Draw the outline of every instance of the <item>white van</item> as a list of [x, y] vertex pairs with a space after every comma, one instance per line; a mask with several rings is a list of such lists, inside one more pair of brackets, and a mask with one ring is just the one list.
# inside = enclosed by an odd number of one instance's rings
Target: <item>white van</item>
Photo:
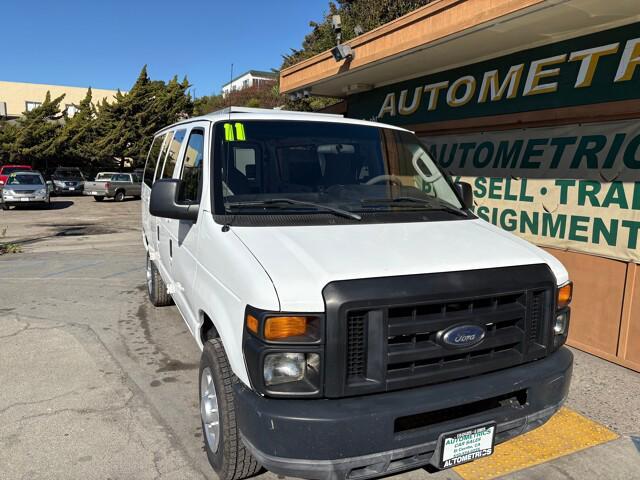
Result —
[[327, 115], [232, 107], [206, 116], [183, 121], [157, 132], [150, 149], [143, 180], [143, 238], [146, 249], [149, 299], [156, 307], [174, 302], [202, 351], [200, 372], [200, 406], [207, 457], [222, 480], [240, 479], [255, 474], [261, 466], [278, 474], [314, 479], [356, 479], [376, 477], [429, 464], [436, 470], [456, 466], [491, 454], [496, 444], [541, 425], [557, 411], [568, 395], [573, 355], [565, 348], [572, 288], [566, 269], [548, 253], [475, 217], [469, 184], [455, 184], [432, 160], [423, 145], [411, 132], [397, 127]]

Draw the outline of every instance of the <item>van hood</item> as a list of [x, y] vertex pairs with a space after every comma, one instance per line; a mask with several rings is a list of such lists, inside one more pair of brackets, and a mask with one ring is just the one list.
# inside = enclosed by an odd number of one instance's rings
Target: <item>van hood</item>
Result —
[[560, 285], [568, 280], [567, 271], [557, 259], [539, 248], [480, 219], [458, 221], [351, 225], [272, 227], [233, 227], [232, 230], [261, 264], [273, 282], [283, 311], [324, 312], [323, 289], [331, 281], [493, 268], [544, 263], [550, 267]]

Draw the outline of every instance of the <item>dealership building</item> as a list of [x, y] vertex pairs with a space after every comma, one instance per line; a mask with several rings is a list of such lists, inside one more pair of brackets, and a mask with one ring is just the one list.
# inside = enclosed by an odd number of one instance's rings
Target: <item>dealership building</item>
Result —
[[632, 0], [435, 0], [422, 8], [347, 42], [354, 55], [338, 61], [329, 50], [281, 71], [280, 86], [283, 94], [328, 96], [345, 99], [329, 110], [354, 118], [369, 119], [406, 127], [421, 137], [440, 164], [456, 178], [473, 184], [476, 215], [547, 249], [566, 265], [575, 284], [573, 310], [568, 344], [640, 372], [640, 1]]

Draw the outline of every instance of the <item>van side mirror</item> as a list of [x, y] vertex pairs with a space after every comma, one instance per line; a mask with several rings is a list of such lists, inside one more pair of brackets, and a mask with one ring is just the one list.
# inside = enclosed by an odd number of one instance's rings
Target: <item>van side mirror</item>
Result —
[[465, 182], [458, 182], [454, 184], [463, 200], [464, 205], [467, 209], [471, 209], [473, 206], [473, 192], [472, 187], [469, 183]]
[[162, 179], [156, 181], [153, 185], [150, 198], [149, 211], [152, 216], [183, 220], [196, 221], [198, 216], [199, 204], [179, 203], [177, 199], [182, 185], [182, 181], [177, 179]]

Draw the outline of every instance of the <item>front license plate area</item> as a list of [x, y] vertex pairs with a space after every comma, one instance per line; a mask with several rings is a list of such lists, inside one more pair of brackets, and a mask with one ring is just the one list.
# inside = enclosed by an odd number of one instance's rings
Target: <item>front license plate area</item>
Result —
[[493, 454], [494, 449], [496, 424], [490, 423], [458, 431], [445, 433], [440, 436], [438, 442], [438, 446], [434, 455], [436, 462], [435, 466], [440, 469], [446, 469], [458, 466]]

